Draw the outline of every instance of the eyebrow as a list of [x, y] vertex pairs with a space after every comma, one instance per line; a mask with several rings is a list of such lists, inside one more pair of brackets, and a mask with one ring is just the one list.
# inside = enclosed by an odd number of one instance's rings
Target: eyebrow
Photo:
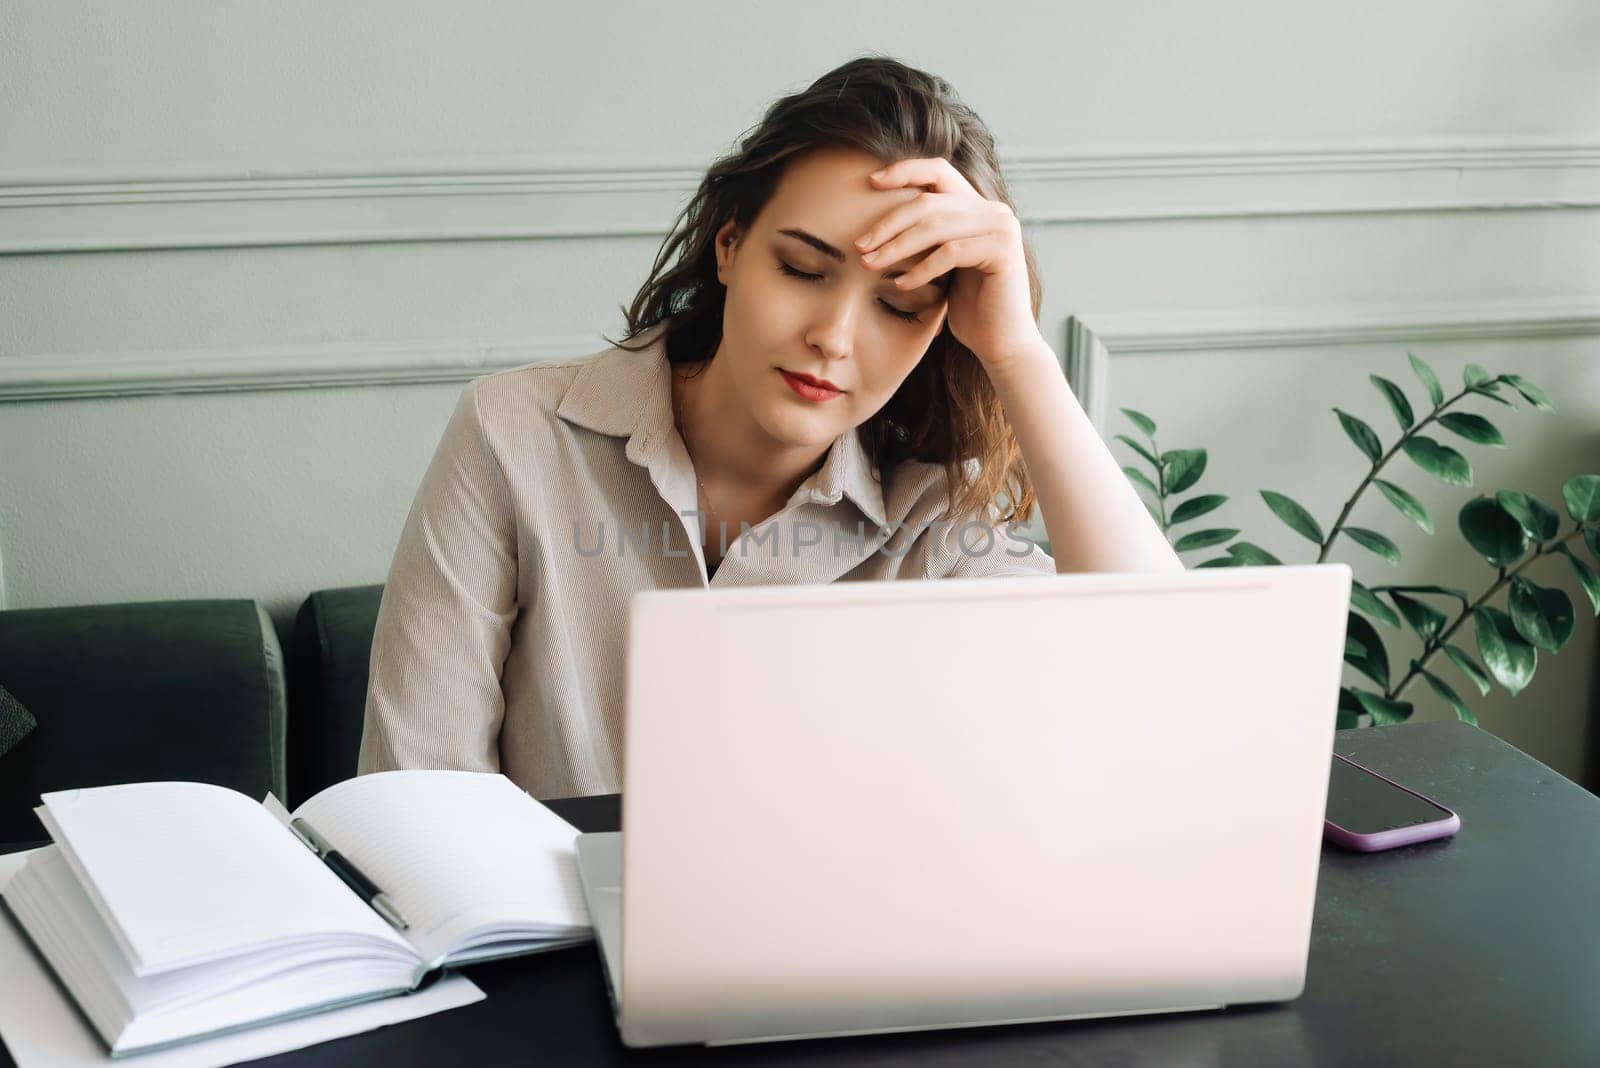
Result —
[[[794, 228], [786, 228], [776, 231], [780, 234], [800, 240], [840, 263], [845, 262], [846, 254], [821, 238], [802, 229]], [[951, 272], [930, 280], [928, 284], [932, 284], [942, 291], [947, 291], [950, 284]], [[892, 280], [907, 273], [903, 268], [881, 272], [886, 280]]]

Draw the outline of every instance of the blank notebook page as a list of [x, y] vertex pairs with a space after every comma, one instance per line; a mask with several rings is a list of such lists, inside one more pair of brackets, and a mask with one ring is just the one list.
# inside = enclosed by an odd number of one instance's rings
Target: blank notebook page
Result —
[[197, 782], [133, 784], [46, 793], [42, 797], [64, 855], [111, 917], [109, 924], [134, 956], [130, 963], [136, 976], [228, 957], [259, 946], [297, 941], [320, 932], [345, 932], [399, 949], [409, 948], [291, 833], [255, 801], [235, 791]]
[[577, 830], [498, 773], [433, 770], [405, 770], [362, 775], [327, 788], [295, 810], [386, 892], [411, 925], [406, 933], [425, 961], [434, 963], [489, 926], [503, 931], [509, 924], [531, 934], [567, 935], [586, 932], [589, 922], [576, 869], [574, 846]]

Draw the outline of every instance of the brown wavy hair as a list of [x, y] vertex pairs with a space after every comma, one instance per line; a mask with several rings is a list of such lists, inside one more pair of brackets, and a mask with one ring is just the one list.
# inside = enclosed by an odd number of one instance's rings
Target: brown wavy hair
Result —
[[[698, 363], [713, 355], [722, 335], [725, 290], [717, 276], [713, 234], [731, 216], [744, 228], [752, 224], [772, 196], [789, 160], [818, 147], [854, 147], [889, 163], [908, 158], [944, 157], [985, 197], [1014, 207], [1003, 180], [990, 130], [945, 80], [885, 56], [854, 58], [820, 77], [803, 91], [776, 100], [733, 152], [713, 162], [660, 248], [649, 277], [625, 312], [628, 343], [666, 319], [665, 352], [671, 364]], [[1036, 500], [1014, 433], [986, 371], [972, 351], [953, 337], [947, 322], [888, 403], [858, 428], [860, 440], [879, 480], [900, 461], [910, 459], [944, 465], [948, 495], [945, 518], [982, 516], [993, 504], [1001, 522], [1026, 522]], [[1032, 252], [1023, 242], [1034, 321], [1038, 321], [1042, 293]], [[607, 338], [612, 344], [635, 352], [638, 348]]]

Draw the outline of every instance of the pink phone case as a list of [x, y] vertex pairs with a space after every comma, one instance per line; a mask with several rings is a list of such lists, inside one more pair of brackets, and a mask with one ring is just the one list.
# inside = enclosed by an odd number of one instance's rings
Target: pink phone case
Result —
[[1457, 813], [1435, 800], [1410, 789], [1356, 762], [1334, 753], [1334, 759], [1342, 760], [1365, 773], [1370, 774], [1413, 796], [1444, 809], [1449, 815], [1430, 822], [1364, 834], [1351, 831], [1329, 820], [1324, 821], [1325, 838], [1347, 849], [1364, 852], [1374, 852], [1454, 835], [1460, 828], [1461, 822]]

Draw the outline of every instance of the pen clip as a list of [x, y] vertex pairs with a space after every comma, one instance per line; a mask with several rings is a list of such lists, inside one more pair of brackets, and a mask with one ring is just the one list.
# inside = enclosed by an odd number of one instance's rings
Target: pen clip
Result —
[[300, 818], [293, 818], [289, 824], [289, 828], [299, 839], [319, 857], [323, 857], [331, 851], [331, 845], [324, 839], [304, 820]]

